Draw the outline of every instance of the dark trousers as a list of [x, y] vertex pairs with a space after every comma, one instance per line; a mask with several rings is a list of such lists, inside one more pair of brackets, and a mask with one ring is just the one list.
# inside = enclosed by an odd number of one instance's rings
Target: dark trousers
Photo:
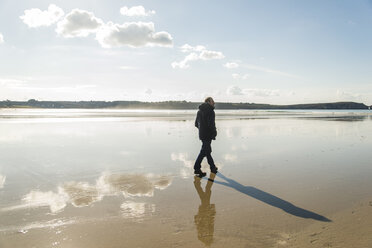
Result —
[[202, 140], [202, 145], [201, 150], [195, 162], [194, 166], [194, 170], [197, 171], [201, 170], [201, 163], [204, 157], [207, 157], [208, 164], [209, 164], [211, 169], [216, 167], [215, 166], [214, 161], [211, 155], [212, 150], [211, 147], [211, 139], [207, 139], [209, 140]]

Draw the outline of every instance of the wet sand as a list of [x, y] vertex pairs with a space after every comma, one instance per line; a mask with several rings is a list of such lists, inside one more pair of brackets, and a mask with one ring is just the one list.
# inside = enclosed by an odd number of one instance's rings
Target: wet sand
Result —
[[[0, 119], [0, 154], [2, 161], [0, 168], [0, 247], [210, 247], [371, 247], [372, 209], [371, 155], [372, 135], [371, 119], [369, 114], [328, 114], [272, 115], [266, 112], [258, 115], [230, 114], [221, 116], [217, 121], [218, 137], [212, 144], [214, 158], [221, 172], [216, 175], [208, 173], [203, 180], [192, 175], [192, 165], [200, 147], [190, 114], [169, 118], [169, 114], [160, 113], [156, 118], [143, 116], [137, 117], [120, 116], [110, 119], [109, 115], [79, 118], [74, 115], [73, 121], [65, 116], [61, 117], [23, 117]], [[204, 160], [203, 169], [208, 172], [208, 166]]]
[[288, 234], [284, 234], [282, 239], [277, 243], [286, 247], [305, 247], [303, 248], [312, 247], [372, 247], [372, 198], [360, 202], [353, 205], [353, 207], [340, 211], [332, 215], [331, 217], [333, 221], [330, 223], [315, 223], [307, 226], [304, 230]]

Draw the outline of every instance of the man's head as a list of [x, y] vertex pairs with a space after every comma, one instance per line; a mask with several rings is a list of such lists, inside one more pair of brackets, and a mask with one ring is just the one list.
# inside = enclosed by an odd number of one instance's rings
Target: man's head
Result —
[[215, 104], [215, 103], [212, 97], [207, 97], [204, 102], [210, 104], [212, 106], [216, 105]]

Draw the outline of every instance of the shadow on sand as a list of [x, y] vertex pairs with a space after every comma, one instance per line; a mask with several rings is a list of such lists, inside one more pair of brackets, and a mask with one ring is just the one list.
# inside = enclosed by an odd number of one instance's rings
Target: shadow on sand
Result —
[[333, 221], [323, 216], [318, 214], [296, 206], [291, 203], [273, 195], [269, 193], [263, 191], [252, 186], [245, 186], [232, 179], [228, 178], [219, 172], [218, 172], [217, 176], [226, 181], [227, 182], [217, 181], [213, 180], [217, 184], [223, 185], [234, 189], [246, 195], [250, 196], [271, 206], [279, 208], [288, 213], [298, 217], [312, 219], [325, 222], [331, 222]]

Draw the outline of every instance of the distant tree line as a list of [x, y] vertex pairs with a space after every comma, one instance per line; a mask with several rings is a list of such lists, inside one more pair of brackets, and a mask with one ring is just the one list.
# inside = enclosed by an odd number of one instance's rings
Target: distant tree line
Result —
[[[0, 108], [49, 108], [60, 109], [64, 108], [69, 109], [75, 109], [79, 108], [84, 109], [110, 108], [125, 109], [195, 109], [202, 103], [198, 102], [178, 101], [148, 102], [134, 101], [40, 101], [33, 99], [26, 101], [9, 101], [11, 100], [0, 101]], [[215, 104], [217, 109], [369, 109], [370, 107], [362, 103], [350, 102], [318, 103], [308, 104], [282, 105], [258, 104], [254, 103], [234, 103], [220, 102]]]

